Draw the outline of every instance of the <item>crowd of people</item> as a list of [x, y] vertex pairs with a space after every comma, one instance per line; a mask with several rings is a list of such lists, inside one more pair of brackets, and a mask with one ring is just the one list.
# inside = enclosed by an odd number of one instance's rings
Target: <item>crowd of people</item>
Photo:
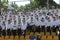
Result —
[[3, 12], [2, 10], [1, 14], [3, 14], [1, 18], [0, 19], [0, 34], [2, 31], [2, 35], [4, 35], [5, 36], [7, 32], [7, 35], [11, 35], [11, 33], [15, 36], [17, 32], [19, 34], [17, 35], [25, 34], [26, 30], [30, 30], [30, 32], [40, 32], [38, 33], [42, 32], [46, 32], [46, 31], [51, 33], [51, 31], [54, 32], [58, 32], [55, 30], [60, 30], [60, 9], [50, 9], [42, 8], [40, 9], [38, 8], [32, 11], [28, 12], [28, 14], [25, 14], [21, 11], [17, 11], [17, 15], [11, 15], [13, 14], [11, 10], [6, 12], [6, 15], [4, 10]]

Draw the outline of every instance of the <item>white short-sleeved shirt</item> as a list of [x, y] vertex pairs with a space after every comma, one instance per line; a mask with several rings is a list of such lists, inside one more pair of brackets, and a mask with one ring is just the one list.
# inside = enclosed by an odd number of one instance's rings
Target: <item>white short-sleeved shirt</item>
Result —
[[56, 25], [59, 25], [60, 24], [60, 20], [58, 18], [56, 21]]
[[48, 27], [48, 26], [52, 27], [52, 23], [51, 25], [52, 21], [48, 22], [48, 20], [46, 20], [46, 25], [44, 26]]
[[18, 16], [16, 14], [16, 23], [18, 26]]
[[54, 22], [53, 20], [53, 25], [57, 26], [58, 22], [57, 24], [57, 20], [55, 20]]
[[60, 19], [58, 19], [58, 25], [60, 25]]
[[7, 24], [6, 27], [8, 29], [12, 29], [13, 27], [14, 26], [10, 23], [11, 24]]
[[6, 26], [6, 24], [1, 23], [2, 30], [4, 30]]
[[40, 25], [43, 26], [45, 25], [45, 20], [44, 22], [40, 21]]
[[0, 25], [2, 22], [2, 18], [0, 18]]
[[13, 28], [13, 30], [17, 30], [18, 26], [17, 28], [18, 25], [14, 25]]
[[27, 23], [23, 24], [25, 23], [22, 23], [21, 28], [21, 30], [26, 30], [27, 26]]
[[38, 19], [39, 20], [35, 19], [35, 23], [34, 21], [35, 26], [40, 26], [40, 20]]
[[30, 18], [30, 24], [28, 25], [34, 25], [34, 16], [33, 18], [32, 16], [33, 19], [31, 19], [31, 16]]
[[18, 24], [18, 28], [21, 28], [21, 24]]

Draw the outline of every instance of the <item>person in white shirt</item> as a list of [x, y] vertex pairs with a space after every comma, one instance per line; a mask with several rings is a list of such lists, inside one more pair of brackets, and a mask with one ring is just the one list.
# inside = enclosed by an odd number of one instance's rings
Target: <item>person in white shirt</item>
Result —
[[11, 33], [12, 25], [11, 20], [8, 20], [7, 25], [6, 23], [7, 31], [7, 35], [9, 35], [10, 37]]
[[16, 36], [17, 29], [18, 27], [17, 26], [19, 25], [16, 25], [16, 20], [14, 20], [13, 31], [13, 35]]
[[40, 21], [38, 17], [38, 15], [36, 15], [34, 20], [34, 24], [36, 28], [36, 32], [40, 32]]
[[36, 15], [35, 18], [34, 22], [35, 21], [34, 23], [36, 27], [39, 27], [40, 26], [40, 22], [38, 21], [40, 21], [38, 17], [38, 15]]
[[17, 32], [20, 37], [21, 34], [21, 19], [19, 15], [18, 18], [18, 27]]
[[52, 21], [53, 25], [52, 30], [54, 32], [56, 32], [56, 25], [57, 27], [56, 23], [57, 21], [56, 17], [53, 17], [53, 23]]
[[47, 32], [50, 32], [51, 35], [51, 30], [52, 32], [51, 27], [51, 20], [49, 16], [48, 18], [47, 16], [46, 21]]
[[24, 36], [25, 33], [26, 28], [27, 30], [27, 22], [25, 17], [24, 15], [21, 25], [21, 29], [23, 33]]
[[41, 20], [40, 24], [41, 23], [40, 25], [43, 33], [44, 32], [45, 34], [45, 19], [43, 18], [41, 18], [40, 22]]
[[29, 20], [30, 18], [29, 23], [29, 27], [30, 31], [34, 31], [32, 29], [34, 25], [34, 16], [32, 15], [30, 15], [30, 16]]
[[57, 35], [58, 37], [60, 33], [58, 29], [57, 31]]
[[2, 29], [2, 35], [5, 36], [6, 36], [6, 24], [4, 20], [1, 25]]

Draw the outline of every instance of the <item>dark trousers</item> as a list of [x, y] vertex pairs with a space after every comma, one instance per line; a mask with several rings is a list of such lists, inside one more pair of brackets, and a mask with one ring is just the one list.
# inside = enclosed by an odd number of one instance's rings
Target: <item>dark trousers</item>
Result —
[[25, 36], [26, 32], [26, 30], [20, 30], [22, 31], [21, 34]]
[[40, 26], [36, 27], [36, 32], [39, 32], [40, 34]]
[[47, 32], [50, 32], [50, 36], [51, 35], [51, 31], [52, 31], [50, 26], [47, 27]]
[[16, 30], [13, 30], [13, 35], [16, 36]]
[[5, 36], [6, 36], [6, 30], [2, 30], [2, 35]]
[[20, 27], [17, 31], [17, 32], [20, 37], [21, 33], [21, 31]]
[[54, 25], [52, 28], [53, 33], [54, 32], [56, 32], [56, 27]]
[[0, 38], [2, 35], [2, 31], [0, 31]]
[[40, 31], [44, 32], [44, 36], [46, 34], [45, 30], [45, 26], [41, 26], [41, 28], [42, 30]]
[[29, 32], [33, 32], [33, 28], [32, 30], [33, 26], [34, 25], [29, 25], [27, 28], [31, 31]]
[[45, 26], [41, 26], [42, 32], [45, 32]]
[[9, 35], [10, 37], [11, 33], [10, 29], [7, 29], [7, 35]]
[[50, 26], [47, 27], [47, 32], [50, 32]]

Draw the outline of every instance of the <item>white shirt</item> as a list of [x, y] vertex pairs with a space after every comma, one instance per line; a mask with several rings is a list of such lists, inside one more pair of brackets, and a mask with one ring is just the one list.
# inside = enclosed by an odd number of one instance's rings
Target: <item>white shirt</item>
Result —
[[17, 28], [18, 25], [14, 25], [13, 28], [13, 30], [17, 30], [18, 26]]
[[57, 34], [58, 36], [60, 32], [58, 31], [57, 30]]
[[40, 25], [43, 26], [44, 26], [46, 22], [44, 21], [45, 22], [40, 21]]
[[18, 28], [21, 28], [21, 24], [18, 24]]
[[6, 26], [7, 29], [12, 29], [13, 27], [12, 23], [8, 24]]
[[40, 21], [38, 17], [38, 21], [36, 18], [34, 23], [35, 25], [36, 26], [40, 26]]
[[25, 21], [25, 25], [22, 21], [21, 30], [26, 30], [27, 26], [27, 23]]
[[2, 30], [4, 30], [6, 26], [6, 22], [5, 24], [1, 23]]
[[57, 26], [58, 25], [58, 21], [56, 19], [54, 22], [53, 20], [53, 25]]
[[18, 25], [18, 16], [16, 14], [16, 25]]
[[34, 19], [35, 21], [34, 17], [33, 15], [32, 19], [33, 18], [32, 20], [30, 16], [30, 25], [34, 25]]
[[48, 22], [48, 20], [46, 20], [46, 25], [44, 26], [48, 27], [48, 26], [52, 27], [52, 23], [51, 25], [52, 21]]

